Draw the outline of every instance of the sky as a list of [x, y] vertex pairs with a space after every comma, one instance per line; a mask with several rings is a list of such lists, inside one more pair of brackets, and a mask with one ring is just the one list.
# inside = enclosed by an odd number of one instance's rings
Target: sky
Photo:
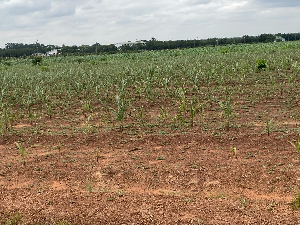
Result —
[[31, 44], [36, 42], [44, 44], [63, 45], [91, 45], [96, 43], [109, 44], [140, 40], [149, 40], [153, 37], [159, 40], [178, 40], [235, 37], [246, 35], [254, 36], [264, 33], [300, 33], [300, 0], [179, 0], [78, 0], [0, 0], [0, 48], [4, 48], [6, 43], [18, 43]]

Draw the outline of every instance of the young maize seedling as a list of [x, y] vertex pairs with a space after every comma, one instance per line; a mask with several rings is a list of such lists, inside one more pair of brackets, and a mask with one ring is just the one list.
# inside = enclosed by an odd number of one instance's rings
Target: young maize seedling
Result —
[[25, 167], [26, 160], [25, 162], [26, 152], [23, 146], [17, 142], [15, 142], [15, 144], [19, 150], [23, 160], [23, 164]]
[[236, 153], [237, 155], [237, 151], [236, 147], [231, 146], [231, 150], [232, 152], [235, 157], [236, 159], [237, 157]]
[[99, 152], [96, 152], [96, 162], [100, 161], [98, 160], [102, 158]]
[[91, 126], [89, 123], [90, 120], [92, 116], [90, 114], [86, 121], [84, 128], [84, 132], [87, 136], [89, 134]]
[[169, 114], [166, 109], [162, 106], [161, 107], [159, 111], [159, 117], [158, 118], [160, 122], [165, 122], [169, 116]]
[[181, 99], [180, 104], [180, 112], [181, 112], [185, 113], [186, 111], [186, 100], [185, 91], [182, 89], [181, 88], [179, 94]]
[[47, 114], [49, 117], [51, 119], [53, 115], [53, 109], [51, 101], [50, 103], [48, 103], [46, 104], [47, 110]]
[[57, 147], [59, 152], [59, 159], [61, 155], [61, 143], [59, 142]]
[[165, 77], [163, 80], [164, 89], [164, 93], [165, 97], [167, 96], [169, 88], [170, 78], [171, 77]]
[[144, 89], [145, 87], [146, 96], [148, 101], [152, 101], [154, 98], [154, 92], [152, 84], [151, 78], [147, 77], [147, 78], [144, 84], [145, 85]]
[[118, 95], [116, 95], [116, 98], [117, 108], [115, 111], [114, 109], [117, 120], [121, 123], [120, 129], [123, 130], [123, 121], [125, 117], [127, 106], [128, 108], [128, 103], [124, 100]]
[[84, 117], [87, 118], [87, 115], [90, 111], [91, 113], [91, 101], [89, 100], [90, 101], [86, 101], [82, 103], [82, 109]]
[[172, 119], [173, 123], [172, 128], [173, 126], [172, 130], [173, 129], [177, 128], [185, 124], [185, 119], [182, 115], [181, 113], [177, 113]]
[[3, 123], [3, 119], [1, 117], [0, 120], [0, 134], [3, 135], [4, 135], [4, 131], [5, 131]]
[[294, 142], [289, 141], [289, 142], [295, 149], [299, 155], [299, 159], [300, 157], [300, 135], [298, 135], [298, 140], [296, 141], [292, 141]]
[[121, 81], [121, 87], [118, 88], [120, 98], [121, 98], [125, 97], [126, 91], [125, 93], [126, 84], [127, 86], [127, 81], [123, 79]]
[[5, 131], [7, 127], [7, 126], [6, 120], [7, 121], [6, 117], [7, 119], [6, 110], [4, 107], [2, 110], [2, 114], [0, 120], [0, 131], [1, 135], [4, 135]]
[[272, 132], [274, 128], [274, 124], [272, 120], [268, 118], [266, 120], [266, 131], [268, 135], [269, 136], [271, 132]]
[[142, 125], [143, 126], [144, 126], [146, 119], [144, 113], [143, 106], [138, 108], [137, 109], [137, 119]]
[[37, 114], [32, 112], [32, 110], [31, 108], [28, 116], [30, 123], [32, 126], [36, 125], [38, 117], [38, 115]]
[[0, 121], [0, 129], [2, 136], [4, 133], [6, 129], [7, 131], [10, 127], [9, 126], [10, 118], [8, 110], [5, 108], [3, 108], [2, 111], [2, 115]]
[[219, 102], [219, 104], [223, 112], [223, 117], [225, 117], [226, 121], [226, 130], [229, 131], [231, 116], [232, 118], [232, 111], [233, 107], [231, 101], [231, 94], [229, 94], [228, 96], [227, 94], [226, 100], [223, 102]]
[[202, 106], [201, 104], [196, 104], [198, 105], [194, 106], [195, 100], [193, 99], [191, 99], [190, 104], [190, 124], [192, 128], [194, 125], [194, 118], [199, 111], [201, 110], [199, 109], [203, 107]]

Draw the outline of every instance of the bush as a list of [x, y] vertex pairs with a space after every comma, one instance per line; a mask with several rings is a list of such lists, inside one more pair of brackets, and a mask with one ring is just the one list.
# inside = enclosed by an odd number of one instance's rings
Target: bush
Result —
[[33, 65], [36, 65], [41, 64], [43, 58], [41, 56], [37, 56], [33, 58], [32, 61]]
[[265, 59], [257, 59], [256, 62], [256, 67], [259, 71], [264, 70], [267, 68], [267, 63]]

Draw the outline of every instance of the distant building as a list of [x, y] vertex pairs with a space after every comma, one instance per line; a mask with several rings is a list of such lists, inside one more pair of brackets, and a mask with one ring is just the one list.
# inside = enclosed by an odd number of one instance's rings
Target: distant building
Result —
[[130, 47], [134, 46], [135, 45], [140, 44], [144, 45], [147, 43], [144, 41], [132, 41], [134, 42], [129, 41], [127, 42], [123, 42], [117, 43], [114, 45], [118, 48], [119, 48], [124, 45], [126, 45]]
[[286, 39], [280, 36], [275, 36], [275, 38], [274, 42], [284, 42], [285, 40]]
[[43, 53], [33, 53], [32, 56], [45, 56], [45, 54]]
[[59, 54], [58, 51], [58, 49], [53, 49], [53, 50], [46, 52], [45, 56], [54, 56]]

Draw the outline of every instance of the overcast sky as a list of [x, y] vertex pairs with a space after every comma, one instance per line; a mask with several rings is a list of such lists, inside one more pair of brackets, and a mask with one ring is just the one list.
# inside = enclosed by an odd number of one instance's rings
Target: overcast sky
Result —
[[0, 47], [3, 48], [9, 42], [30, 44], [37, 42], [45, 44], [64, 45], [72, 45], [93, 44], [97, 42], [101, 44], [106, 44], [155, 38], [159, 40], [200, 39], [217, 37], [217, 38], [247, 35], [258, 35], [262, 33], [293, 33], [300, 32], [300, 0], [176, 0], [70, 0], [0, 0]]

